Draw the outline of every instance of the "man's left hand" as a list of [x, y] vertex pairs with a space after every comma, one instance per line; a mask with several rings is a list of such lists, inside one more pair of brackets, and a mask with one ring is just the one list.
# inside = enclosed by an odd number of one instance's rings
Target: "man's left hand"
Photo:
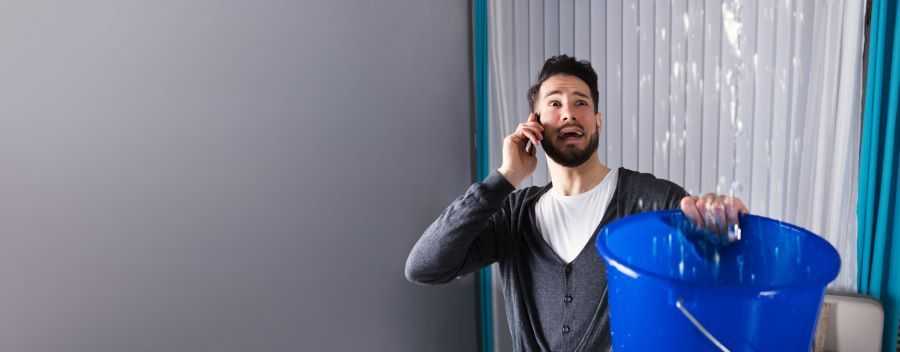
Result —
[[688, 218], [697, 226], [718, 234], [726, 234], [730, 227], [738, 223], [738, 215], [742, 213], [749, 213], [748, 209], [741, 199], [730, 196], [709, 193], [701, 197], [691, 196], [684, 197], [680, 203], [681, 209]]

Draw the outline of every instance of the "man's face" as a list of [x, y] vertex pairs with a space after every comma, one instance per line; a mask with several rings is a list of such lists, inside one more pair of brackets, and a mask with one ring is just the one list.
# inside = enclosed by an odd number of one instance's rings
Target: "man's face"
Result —
[[588, 85], [580, 79], [574, 76], [559, 74], [551, 77], [543, 82], [536, 98], [535, 112], [540, 115], [540, 121], [544, 128], [544, 137], [541, 144], [549, 158], [561, 165], [567, 167], [577, 167], [593, 156], [597, 149], [601, 122], [601, 115], [594, 112], [594, 106]]

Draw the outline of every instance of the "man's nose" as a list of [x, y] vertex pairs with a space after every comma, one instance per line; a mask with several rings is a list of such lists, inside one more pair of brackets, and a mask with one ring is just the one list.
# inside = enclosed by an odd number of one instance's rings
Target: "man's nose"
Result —
[[567, 108], [569, 107], [564, 107], [561, 112], [561, 113], [560, 117], [562, 122], [567, 122], [570, 120], [574, 121], [576, 120], [575, 115]]

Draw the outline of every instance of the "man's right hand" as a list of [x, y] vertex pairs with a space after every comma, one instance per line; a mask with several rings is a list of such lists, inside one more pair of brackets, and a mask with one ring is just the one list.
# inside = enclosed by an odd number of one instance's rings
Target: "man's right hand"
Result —
[[[527, 122], [519, 124], [515, 132], [507, 136], [504, 140], [502, 165], [498, 170], [513, 186], [517, 187], [522, 181], [533, 173], [537, 166], [536, 149], [543, 138], [543, 127], [538, 120], [536, 114], [532, 112], [529, 116]], [[526, 151], [526, 145], [530, 140], [533, 145], [528, 153]]]

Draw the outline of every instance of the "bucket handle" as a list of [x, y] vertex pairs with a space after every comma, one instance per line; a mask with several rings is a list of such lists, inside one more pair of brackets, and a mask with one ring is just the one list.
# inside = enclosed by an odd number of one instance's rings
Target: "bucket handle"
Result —
[[726, 347], [717, 339], [688, 311], [683, 302], [683, 298], [679, 297], [675, 303], [676, 308], [691, 322], [696, 329], [702, 334], [712, 343], [722, 351], [725, 352], [730, 352], [730, 350]]

